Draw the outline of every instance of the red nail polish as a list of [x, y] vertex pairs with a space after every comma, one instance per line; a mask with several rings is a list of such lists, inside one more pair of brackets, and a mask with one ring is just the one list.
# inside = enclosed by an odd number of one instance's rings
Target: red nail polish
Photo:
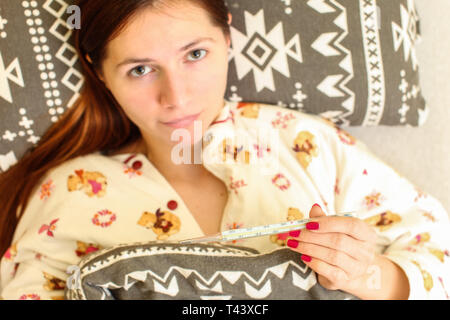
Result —
[[321, 210], [321, 206], [319, 204], [315, 203], [313, 206], [313, 207], [316, 206], [320, 208]]
[[315, 230], [319, 229], [319, 223], [317, 222], [309, 222], [306, 224], [306, 228], [309, 230]]
[[291, 248], [297, 248], [298, 245], [298, 241], [291, 239], [290, 238], [287, 242], [287, 246], [289, 246]]
[[293, 230], [295, 231], [290, 231], [289, 234], [289, 236], [294, 237], [298, 237], [300, 235], [300, 231], [302, 230]]
[[310, 256], [306, 255], [302, 254], [304, 255], [301, 255], [301, 259], [306, 262], [310, 262], [312, 258]]

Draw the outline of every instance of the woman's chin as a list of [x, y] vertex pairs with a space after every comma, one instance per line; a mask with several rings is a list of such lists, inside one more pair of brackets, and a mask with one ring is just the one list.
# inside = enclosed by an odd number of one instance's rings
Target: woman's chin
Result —
[[171, 132], [173, 133], [169, 136], [170, 144], [175, 145], [181, 144], [185, 145], [194, 146], [194, 145], [202, 142], [203, 138], [203, 130], [199, 129], [197, 133], [193, 130], [183, 129], [185, 130], [176, 129]]

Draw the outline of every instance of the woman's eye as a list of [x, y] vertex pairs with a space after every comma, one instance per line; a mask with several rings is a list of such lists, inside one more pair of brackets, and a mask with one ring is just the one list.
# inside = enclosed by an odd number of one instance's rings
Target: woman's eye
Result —
[[[138, 66], [130, 71], [130, 75], [136, 78], [142, 77], [148, 73], [151, 72], [151, 68], [147, 66]], [[203, 49], [199, 49], [191, 52], [189, 56], [193, 58], [187, 60], [194, 61], [201, 60], [207, 53], [207, 51]]]
[[194, 58], [190, 61], [193, 61], [200, 60], [201, 59], [206, 55], [207, 51], [203, 49], [197, 49], [199, 50], [194, 50], [188, 55]]
[[139, 66], [131, 70], [130, 74], [134, 77], [141, 77], [145, 75], [152, 70], [151, 69], [151, 68], [147, 66]]

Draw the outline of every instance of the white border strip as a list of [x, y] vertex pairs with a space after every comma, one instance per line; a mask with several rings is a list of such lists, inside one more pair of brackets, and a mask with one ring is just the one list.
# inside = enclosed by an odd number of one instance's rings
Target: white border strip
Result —
[[[385, 89], [385, 80], [381, 49], [379, 32], [380, 28], [379, 23], [379, 12], [376, 0], [372, 0], [369, 5], [367, 0], [360, 0], [360, 14], [362, 33], [364, 51], [366, 64], [368, 89], [367, 112], [362, 124], [364, 126], [377, 126], [380, 122], [384, 111], [386, 94]], [[374, 64], [378, 66], [378, 68], [373, 68]], [[374, 56], [373, 52], [377, 52]]]

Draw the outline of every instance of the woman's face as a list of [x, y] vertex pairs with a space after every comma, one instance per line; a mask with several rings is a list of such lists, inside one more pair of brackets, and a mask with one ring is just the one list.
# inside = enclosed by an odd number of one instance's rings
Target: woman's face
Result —
[[202, 135], [219, 113], [223, 105], [227, 79], [229, 38], [224, 35], [222, 29], [212, 24], [207, 12], [202, 8], [184, 3], [160, 10], [145, 9], [129, 21], [125, 29], [114, 39], [110, 41], [106, 49], [106, 57], [102, 64], [101, 78], [128, 116], [140, 129], [146, 142], [172, 144], [178, 143], [171, 141], [171, 133], [178, 128], [186, 128], [192, 137], [191, 144], [197, 142], [202, 137], [194, 137], [194, 122], [189, 121], [167, 124], [181, 118], [197, 115], [196, 121], [201, 121]]

